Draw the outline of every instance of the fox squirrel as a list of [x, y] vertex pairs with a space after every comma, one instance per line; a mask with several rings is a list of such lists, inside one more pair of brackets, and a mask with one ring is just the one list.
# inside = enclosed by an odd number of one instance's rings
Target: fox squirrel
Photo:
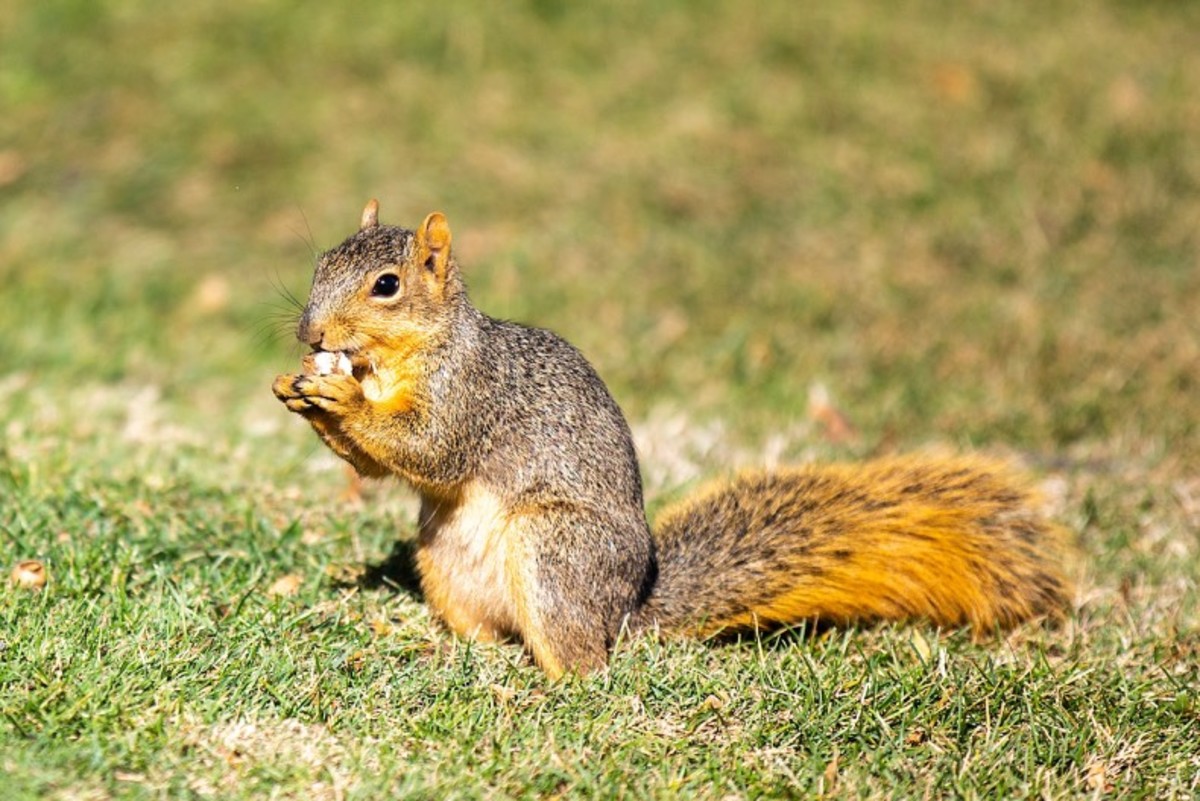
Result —
[[300, 374], [280, 375], [272, 389], [288, 409], [306, 418], [326, 445], [365, 476], [398, 475], [421, 496], [416, 564], [424, 595], [436, 613], [458, 634], [489, 640], [517, 635], [548, 676], [603, 667], [621, 630], [701, 635], [811, 620], [835, 622], [914, 619], [986, 632], [1061, 610], [1069, 590], [1055, 559], [1057, 531], [1033, 510], [1031, 493], [996, 463], [973, 457], [902, 457], [851, 465], [814, 466], [743, 474], [662, 513], [655, 535], [646, 522], [639, 469], [629, 427], [603, 382], [578, 350], [551, 332], [491, 318], [471, 304], [454, 256], [446, 217], [432, 212], [415, 231], [380, 224], [374, 199], [362, 213], [360, 231], [320, 257], [297, 337], [312, 349]]

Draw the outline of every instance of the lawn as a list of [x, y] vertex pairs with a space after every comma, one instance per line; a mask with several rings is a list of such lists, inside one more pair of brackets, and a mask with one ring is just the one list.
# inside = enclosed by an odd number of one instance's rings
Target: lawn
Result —
[[[344, 6], [327, 3], [14, 0], [0, 17], [0, 725], [0, 770], [6, 798], [319, 798], [1196, 797], [1200, 789], [1200, 4], [1155, 2], [804, 4], [662, 3]], [[414, 527], [414, 498], [392, 482], [360, 486], [270, 394], [271, 379], [299, 363], [290, 295], [304, 299], [315, 254], [352, 232], [367, 198], [379, 197], [383, 222], [414, 226], [431, 209], [446, 212], [475, 302], [492, 314], [552, 328], [580, 347], [609, 384], [635, 429], [651, 510], [738, 466], [844, 459], [933, 448], [994, 454], [1022, 464], [1043, 488], [1047, 511], [1069, 529], [1076, 605], [1061, 627], [1029, 626], [989, 642], [917, 625], [777, 634], [725, 644], [626, 642], [601, 674], [549, 684], [514, 645], [472, 645], [452, 638], [410, 593], [373, 570]], [[18, 561], [40, 560], [50, 579], [40, 592], [6, 580]]]

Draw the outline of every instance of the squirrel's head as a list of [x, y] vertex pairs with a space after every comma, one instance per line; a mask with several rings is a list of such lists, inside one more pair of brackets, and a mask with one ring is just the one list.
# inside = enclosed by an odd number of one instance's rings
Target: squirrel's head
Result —
[[417, 341], [433, 336], [450, 321], [452, 308], [465, 299], [464, 287], [451, 251], [451, 234], [445, 216], [439, 212], [430, 213], [416, 231], [378, 224], [378, 202], [372, 199], [363, 210], [359, 232], [319, 257], [309, 298], [298, 326], [297, 337], [315, 350], [346, 352], [357, 368], [364, 368], [397, 351], [411, 350]]

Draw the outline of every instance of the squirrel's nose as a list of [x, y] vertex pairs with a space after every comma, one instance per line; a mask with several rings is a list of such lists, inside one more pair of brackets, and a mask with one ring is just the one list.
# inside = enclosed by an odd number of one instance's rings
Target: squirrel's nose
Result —
[[319, 345], [323, 339], [323, 327], [314, 324], [311, 315], [310, 310], [306, 308], [300, 319], [297, 329], [297, 338], [303, 343], [311, 347], [315, 347]]

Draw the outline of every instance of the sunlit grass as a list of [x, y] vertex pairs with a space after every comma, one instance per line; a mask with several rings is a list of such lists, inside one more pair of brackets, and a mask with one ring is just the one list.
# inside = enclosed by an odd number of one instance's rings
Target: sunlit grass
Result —
[[[161, 6], [54, 1], [17, 4], [0, 18], [0, 519], [6, 562], [42, 559], [52, 578], [42, 593], [0, 588], [0, 770], [10, 797], [488, 797], [1017, 796], [1118, 794], [1185, 798], [1196, 794], [1199, 540], [1200, 192], [1200, 8], [1190, 4], [1080, 3], [837, 5], [813, 12], [795, 4], [525, 4], [480, 8], [463, 2], [393, 11], [319, 3]], [[476, 302], [489, 312], [557, 329], [592, 358], [634, 423], [652, 507], [739, 463], [868, 455], [931, 446], [994, 451], [1024, 461], [1044, 484], [1049, 510], [1073, 531], [1079, 608], [1063, 627], [980, 645], [910, 626], [722, 645], [626, 643], [606, 674], [549, 686], [513, 646], [474, 646], [451, 639], [407, 591], [347, 584], [344, 577], [383, 559], [412, 526], [412, 499], [390, 483], [366, 488], [363, 502], [346, 499], [346, 474], [269, 395], [270, 378], [295, 362], [288, 291], [303, 298], [314, 254], [351, 232], [366, 198], [379, 197], [384, 221], [413, 225], [435, 207], [447, 213]], [[809, 402], [826, 394], [853, 432], [833, 437]], [[286, 576], [298, 577], [294, 595], [270, 592]]]

